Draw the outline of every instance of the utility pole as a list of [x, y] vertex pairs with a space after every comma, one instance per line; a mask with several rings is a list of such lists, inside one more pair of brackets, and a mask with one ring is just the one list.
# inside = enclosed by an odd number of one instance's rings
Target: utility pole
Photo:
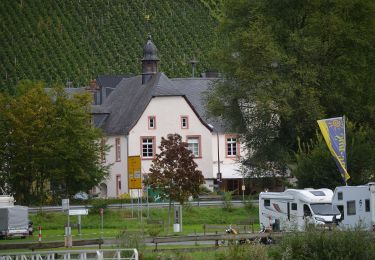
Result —
[[189, 63], [192, 65], [192, 78], [196, 77], [195, 76], [195, 69], [196, 65], [198, 62], [194, 57], [192, 60], [191, 59]]

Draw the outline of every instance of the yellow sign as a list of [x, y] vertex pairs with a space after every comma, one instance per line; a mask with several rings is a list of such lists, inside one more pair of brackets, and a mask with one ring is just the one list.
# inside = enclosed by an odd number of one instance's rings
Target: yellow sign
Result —
[[141, 161], [140, 156], [129, 156], [128, 159], [128, 188], [131, 189], [142, 189], [142, 185], [141, 166]]

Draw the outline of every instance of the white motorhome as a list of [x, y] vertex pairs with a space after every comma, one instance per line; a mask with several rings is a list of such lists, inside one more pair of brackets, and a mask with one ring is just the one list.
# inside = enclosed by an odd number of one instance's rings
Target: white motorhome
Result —
[[336, 188], [333, 196], [332, 203], [337, 206], [341, 213], [341, 220], [338, 226], [343, 229], [351, 229], [356, 227], [368, 230], [375, 230], [375, 182], [366, 185], [354, 186], [341, 186]]
[[261, 192], [259, 196], [259, 216], [260, 224], [265, 228], [271, 228], [275, 231], [304, 230], [306, 223], [317, 225], [333, 224], [341, 217], [338, 208], [331, 203], [333, 194], [332, 190], [328, 189], [305, 189], [301, 190], [297, 189], [289, 189], [283, 192]]

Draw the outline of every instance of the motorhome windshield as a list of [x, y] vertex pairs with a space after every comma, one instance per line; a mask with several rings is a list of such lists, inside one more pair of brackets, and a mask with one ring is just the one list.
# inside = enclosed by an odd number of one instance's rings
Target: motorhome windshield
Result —
[[329, 203], [319, 203], [317, 204], [310, 204], [312, 211], [317, 215], [336, 215], [340, 214], [340, 212], [337, 207], [338, 206], [333, 205]]

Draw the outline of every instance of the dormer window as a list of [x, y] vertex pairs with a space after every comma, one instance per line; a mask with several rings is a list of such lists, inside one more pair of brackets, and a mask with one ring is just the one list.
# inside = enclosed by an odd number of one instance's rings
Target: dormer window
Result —
[[156, 120], [155, 116], [149, 116], [148, 119], [148, 129], [156, 129]]
[[181, 116], [181, 128], [184, 129], [188, 129], [189, 127], [188, 116]]

